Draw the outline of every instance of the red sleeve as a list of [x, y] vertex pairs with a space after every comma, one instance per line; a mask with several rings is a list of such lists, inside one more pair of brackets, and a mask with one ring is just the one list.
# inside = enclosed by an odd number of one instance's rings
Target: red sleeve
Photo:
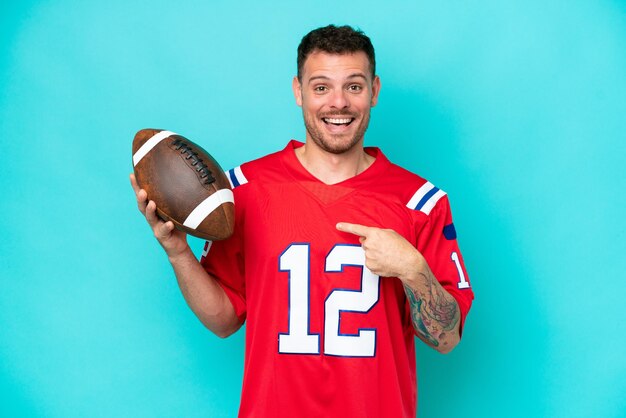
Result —
[[246, 313], [245, 270], [243, 244], [243, 232], [242, 199], [243, 197], [239, 187], [237, 190], [233, 190], [235, 197], [235, 228], [232, 236], [226, 240], [218, 241], [206, 241], [204, 249], [200, 262], [204, 269], [215, 278], [218, 283], [224, 290], [234, 308], [239, 321], [243, 324], [246, 318]]
[[470, 286], [469, 279], [458, 244], [456, 233], [452, 218], [449, 202], [447, 195], [439, 200], [428, 216], [428, 221], [418, 233], [417, 238], [417, 248], [425, 258], [434, 275], [440, 283], [456, 300], [460, 308], [461, 318], [460, 330], [461, 332], [474, 297], [473, 292]]
[[203, 267], [209, 274], [213, 276], [225, 292], [234, 308], [240, 323], [244, 322], [246, 318], [245, 284], [243, 270], [243, 260], [241, 255], [234, 244], [237, 239], [232, 237], [225, 241], [207, 241], [200, 262]]

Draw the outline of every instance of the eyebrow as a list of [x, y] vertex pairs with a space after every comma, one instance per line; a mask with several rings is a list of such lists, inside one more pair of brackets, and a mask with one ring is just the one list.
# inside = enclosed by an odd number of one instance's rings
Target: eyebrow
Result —
[[[346, 78], [348, 79], [357, 78], [361, 78], [367, 82], [367, 78], [364, 74], [360, 73], [353, 73]], [[310, 78], [308, 81], [310, 84], [312, 81], [319, 80], [330, 80], [330, 78], [324, 75], [318, 75], [320, 76], [315, 76]]]

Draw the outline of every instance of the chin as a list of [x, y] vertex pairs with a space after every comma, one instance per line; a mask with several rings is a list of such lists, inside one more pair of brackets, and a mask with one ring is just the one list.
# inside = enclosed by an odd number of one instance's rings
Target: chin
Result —
[[327, 129], [323, 121], [318, 121], [305, 116], [305, 125], [309, 138], [311, 138], [315, 145], [326, 152], [338, 155], [345, 153], [361, 145], [369, 122], [369, 118], [362, 120], [356, 120], [352, 122], [353, 126], [346, 132], [339, 134], [331, 132]]
[[347, 152], [358, 146], [361, 142], [362, 138], [341, 139], [336, 141], [329, 140], [325, 139], [320, 139], [314, 136], [311, 136], [316, 145], [325, 151], [334, 154], [342, 154]]

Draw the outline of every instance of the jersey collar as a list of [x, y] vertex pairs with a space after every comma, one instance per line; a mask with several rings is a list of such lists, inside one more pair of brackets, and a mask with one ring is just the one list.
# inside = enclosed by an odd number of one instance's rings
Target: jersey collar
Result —
[[[375, 161], [365, 170], [361, 173], [355, 176], [338, 183], [329, 186], [357, 187], [361, 184], [366, 183], [370, 183], [375, 180], [380, 179], [381, 175], [389, 168], [390, 162], [378, 147], [364, 147], [365, 152], [374, 157]], [[283, 162], [286, 168], [295, 179], [299, 181], [303, 181], [316, 182], [321, 184], [325, 184], [311, 174], [300, 162], [296, 156], [295, 150], [305, 144], [293, 138], [282, 151]]]

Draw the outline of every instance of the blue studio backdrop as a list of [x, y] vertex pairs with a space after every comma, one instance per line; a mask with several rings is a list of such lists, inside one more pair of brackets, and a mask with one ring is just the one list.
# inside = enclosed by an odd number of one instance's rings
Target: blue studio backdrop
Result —
[[[431, 180], [449, 194], [460, 242], [476, 296], [460, 345], [450, 355], [440, 355], [418, 342], [419, 417], [626, 417], [626, 339], [624, 330], [626, 177], [626, 2], [617, 0], [540, 1], [536, 0], [291, 2], [285, 1], [125, 1], [9, 0], [0, 4], [0, 416], [7, 417], [236, 417], [242, 379], [244, 331], [222, 341], [203, 328], [186, 306], [164, 254], [139, 213], [129, 183], [132, 135], [141, 128], [154, 127], [176, 131], [203, 145], [226, 169], [282, 148], [290, 138], [304, 139], [303, 119], [290, 90], [299, 40], [308, 30], [331, 23], [350, 24], [363, 29], [375, 43], [382, 89], [365, 142], [380, 146], [393, 161]], [[203, 243], [194, 238], [189, 241], [198, 255]]]

